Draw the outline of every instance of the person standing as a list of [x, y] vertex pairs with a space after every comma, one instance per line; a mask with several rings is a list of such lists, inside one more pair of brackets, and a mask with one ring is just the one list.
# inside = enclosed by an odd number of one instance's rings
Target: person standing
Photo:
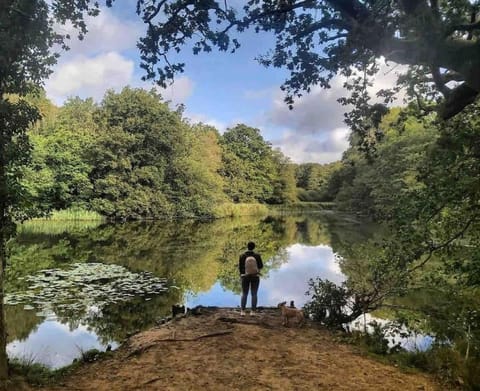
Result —
[[249, 290], [251, 293], [251, 316], [255, 313], [257, 306], [257, 295], [260, 279], [259, 275], [260, 271], [263, 267], [263, 263], [260, 254], [254, 252], [255, 246], [255, 242], [248, 242], [247, 247], [247, 251], [240, 256], [238, 265], [241, 278], [242, 291], [241, 302], [241, 316], [245, 316], [245, 311]]

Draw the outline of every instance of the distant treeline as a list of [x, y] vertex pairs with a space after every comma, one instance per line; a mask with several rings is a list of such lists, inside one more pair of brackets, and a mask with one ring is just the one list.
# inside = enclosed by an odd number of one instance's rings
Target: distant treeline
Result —
[[22, 172], [22, 182], [28, 203], [38, 216], [53, 210], [77, 209], [94, 211], [112, 219], [195, 217], [218, 217], [234, 213], [236, 205], [256, 212], [259, 204], [291, 204], [299, 201], [332, 201], [328, 192], [327, 179], [335, 165], [305, 164], [297, 165], [263, 139], [258, 129], [239, 124], [222, 134], [216, 129], [204, 124], [192, 124], [183, 118], [181, 108], [173, 110], [155, 92], [125, 87], [120, 93], [108, 91], [99, 105], [90, 99], [71, 98], [62, 107], [57, 107], [44, 96], [30, 99], [39, 107], [43, 118], [30, 132], [29, 137], [32, 147], [32, 160]]

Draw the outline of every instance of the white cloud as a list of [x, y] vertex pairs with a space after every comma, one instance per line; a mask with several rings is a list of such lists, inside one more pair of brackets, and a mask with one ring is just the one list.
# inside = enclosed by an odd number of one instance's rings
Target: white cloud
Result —
[[81, 55], [70, 60], [62, 63], [57, 66], [53, 75], [46, 83], [46, 90], [49, 97], [53, 99], [56, 103], [62, 103], [68, 96], [77, 95], [83, 97], [92, 97], [97, 100], [101, 99], [105, 91], [112, 88], [117, 90], [127, 85], [131, 82], [134, 69], [134, 62], [114, 52], [109, 52], [91, 58]]
[[[388, 89], [394, 87], [399, 75], [404, 73], [408, 70], [408, 66], [394, 63], [390, 62], [386, 62], [384, 58], [378, 60], [380, 67], [379, 71], [376, 75], [372, 86], [367, 88], [369, 94], [373, 97], [372, 102], [380, 102], [382, 99], [376, 97], [377, 92], [382, 89]], [[405, 91], [400, 91], [396, 99], [393, 104], [399, 106], [403, 104], [403, 99], [405, 96]]]
[[[283, 99], [283, 93], [278, 91], [272, 94], [272, 104], [262, 120], [264, 126], [271, 134], [273, 129], [282, 134], [281, 138], [272, 141], [273, 145], [279, 148], [295, 162], [313, 162], [326, 163], [341, 159], [342, 154], [348, 147], [348, 136], [349, 132], [344, 123], [344, 112], [349, 109], [338, 103], [337, 99], [348, 94], [343, 85], [347, 79], [342, 76], [335, 76], [331, 82], [331, 88], [326, 90], [315, 86], [310, 93], [300, 98], [295, 102], [293, 110], [289, 110]], [[380, 60], [380, 70], [376, 76], [372, 86], [368, 88], [374, 103], [381, 100], [375, 96], [379, 90], [394, 87], [399, 73], [403, 73], [407, 67], [391, 63], [386, 64], [384, 60]], [[245, 96], [251, 98], [263, 97], [266, 90], [250, 91]], [[403, 93], [400, 93], [398, 99], [394, 104], [402, 104]]]
[[[266, 113], [266, 122], [269, 124], [292, 130], [299, 134], [318, 134], [327, 132], [345, 126], [343, 122], [344, 117], [343, 115], [349, 108], [341, 105], [337, 100], [349, 94], [345, 89], [344, 84], [347, 79], [342, 76], [335, 76], [331, 82], [331, 88], [325, 89], [318, 86], [313, 87], [310, 93], [303, 96], [295, 101], [293, 110], [289, 110], [287, 106], [283, 100], [284, 96], [283, 92], [277, 91], [274, 96], [271, 109]], [[381, 89], [392, 88], [395, 84], [399, 73], [403, 73], [407, 68], [403, 66], [391, 63], [386, 64], [384, 60], [380, 60], [380, 69], [375, 78], [372, 86], [367, 89], [372, 97], [372, 102], [379, 102], [380, 98], [376, 98], [376, 93]], [[264, 90], [255, 92], [249, 91], [247, 96], [254, 97], [264, 93]], [[400, 93], [399, 99], [395, 104], [401, 104], [401, 98], [404, 96]]]
[[341, 271], [332, 249], [328, 245], [312, 246], [307, 246], [300, 244], [296, 244], [287, 248], [289, 262], [282, 264], [278, 270], [273, 270], [269, 273], [268, 278], [263, 279], [260, 285], [262, 300], [270, 305], [275, 305], [280, 302], [294, 300], [297, 307], [303, 306], [307, 299], [303, 293], [306, 289], [299, 289], [299, 287], [306, 287], [309, 279], [318, 276], [338, 284], [342, 282], [345, 278]]
[[338, 76], [331, 82], [332, 88], [324, 90], [319, 86], [312, 88], [312, 92], [296, 100], [293, 110], [289, 110], [286, 104], [283, 100], [284, 96], [283, 92], [277, 92], [273, 100], [272, 107], [267, 113], [266, 118], [266, 122], [273, 125], [294, 130], [297, 134], [308, 135], [326, 132], [343, 125], [343, 115], [345, 108], [338, 103], [337, 99], [344, 95], [343, 82]]
[[[183, 77], [176, 78], [174, 82], [170, 85], [165, 88], [156, 87], [157, 91], [161, 94], [164, 99], [170, 101], [175, 105], [183, 103], [192, 95], [194, 88], [194, 83], [190, 78], [186, 76], [181, 76]], [[143, 88], [148, 89], [148, 85], [143, 84]]]
[[340, 160], [342, 154], [348, 147], [348, 140], [349, 130], [344, 127], [334, 129], [320, 136], [310, 135], [304, 135], [300, 137], [296, 133], [289, 131], [284, 132], [282, 137], [272, 142], [273, 146], [279, 148], [283, 153], [291, 158], [294, 162], [299, 163], [313, 162], [322, 163], [327, 163]]
[[56, 104], [62, 104], [69, 96], [79, 96], [83, 98], [91, 97], [98, 101], [102, 99], [106, 90], [111, 89], [118, 91], [127, 85], [148, 90], [155, 88], [165, 100], [171, 101], [173, 105], [183, 103], [193, 93], [194, 85], [193, 81], [186, 76], [180, 77], [171, 85], [164, 89], [146, 82], [142, 82], [134, 73], [134, 61], [127, 58], [116, 52], [110, 52], [91, 57], [81, 55], [68, 59], [57, 65], [53, 74], [46, 83], [47, 94]]
[[97, 54], [108, 51], [120, 51], [135, 48], [137, 40], [143, 33], [145, 28], [139, 18], [136, 22], [129, 20], [121, 20], [112, 13], [110, 9], [106, 8], [102, 8], [100, 13], [97, 17], [86, 16], [85, 20], [88, 30], [88, 32], [82, 41], [77, 39], [78, 33], [70, 22], [64, 25], [57, 25], [56, 29], [59, 33], [66, 34], [70, 34], [71, 39], [68, 43], [73, 54], [78, 55], [90, 55]]

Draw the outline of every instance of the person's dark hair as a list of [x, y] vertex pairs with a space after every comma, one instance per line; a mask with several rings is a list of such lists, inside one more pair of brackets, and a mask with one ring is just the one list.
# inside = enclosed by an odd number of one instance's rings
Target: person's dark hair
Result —
[[253, 242], [248, 242], [247, 246], [248, 250], [252, 251], [255, 247], [255, 243]]

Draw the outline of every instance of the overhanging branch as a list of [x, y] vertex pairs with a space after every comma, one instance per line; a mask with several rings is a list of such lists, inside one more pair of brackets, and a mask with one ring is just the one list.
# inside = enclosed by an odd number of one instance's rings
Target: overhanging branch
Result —
[[476, 90], [470, 87], [465, 83], [464, 83], [453, 89], [449, 95], [441, 105], [439, 108], [438, 113], [441, 118], [445, 120], [453, 117], [464, 109], [468, 105], [472, 103], [478, 98], [479, 92]]
[[445, 36], [449, 36], [455, 32], [459, 31], [460, 32], [472, 32], [476, 30], [480, 30], [480, 20], [476, 22], [471, 24], [466, 24], [453, 26], [448, 29]]
[[445, 84], [439, 68], [434, 66], [430, 67], [433, 79], [433, 80], [437, 88], [444, 96], [444, 97], [448, 97], [450, 95], [451, 91]]

